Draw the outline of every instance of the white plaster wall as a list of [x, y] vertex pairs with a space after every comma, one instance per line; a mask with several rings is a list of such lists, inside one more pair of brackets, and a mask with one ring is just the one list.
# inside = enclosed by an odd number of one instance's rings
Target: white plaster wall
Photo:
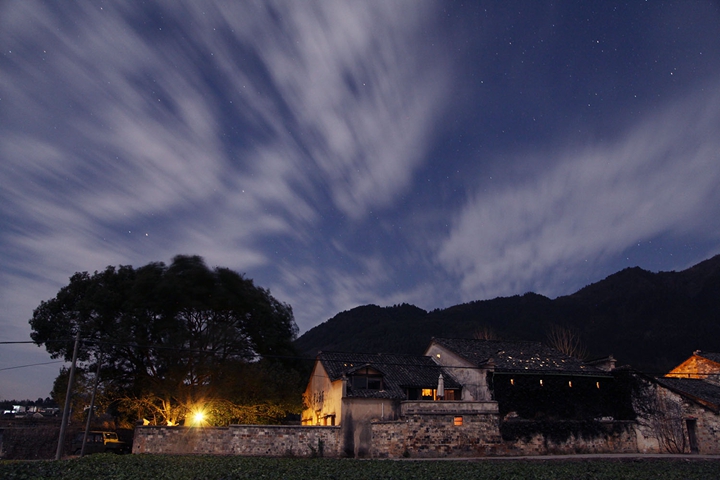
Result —
[[425, 353], [426, 356], [430, 356], [436, 363], [445, 367], [450, 374], [463, 386], [462, 397], [462, 401], [490, 401], [491, 397], [489, 389], [487, 385], [487, 374], [488, 370], [483, 368], [478, 368], [453, 352], [438, 344], [432, 341]]

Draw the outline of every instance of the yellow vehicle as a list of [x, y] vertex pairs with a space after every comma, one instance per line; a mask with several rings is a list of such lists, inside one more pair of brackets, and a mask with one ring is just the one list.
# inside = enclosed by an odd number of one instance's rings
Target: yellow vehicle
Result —
[[[128, 444], [120, 440], [115, 432], [103, 431], [91, 431], [88, 433], [84, 454], [101, 453], [106, 452], [119, 454], [130, 453], [130, 448]], [[82, 442], [84, 434], [80, 432], [73, 440], [71, 450], [75, 454], [80, 454], [82, 449]]]

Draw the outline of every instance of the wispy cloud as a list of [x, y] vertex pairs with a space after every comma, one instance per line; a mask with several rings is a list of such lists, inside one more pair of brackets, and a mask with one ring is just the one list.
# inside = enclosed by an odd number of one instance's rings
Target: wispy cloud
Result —
[[[334, 4], [322, 3], [270, 5], [258, 14], [255, 23], [244, 32], [245, 41], [254, 46], [291, 117], [292, 139], [315, 165], [337, 208], [352, 217], [362, 217], [370, 208], [386, 206], [398, 193], [408, 189], [415, 169], [422, 164], [430, 130], [436, 113], [441, 109], [449, 78], [438, 54], [423, 51], [425, 58], [420, 60], [418, 49], [429, 10], [427, 4], [398, 2], [362, 4]], [[277, 123], [267, 118], [268, 125]]]
[[585, 262], [595, 265], [620, 253], [635, 243], [666, 235], [676, 236], [718, 234], [720, 162], [720, 92], [716, 88], [713, 93], [697, 96], [667, 107], [662, 112], [638, 125], [614, 142], [543, 155], [529, 154], [523, 161], [535, 166], [533, 176], [515, 184], [500, 185], [476, 192], [459, 213], [438, 253], [439, 260], [447, 270], [459, 276], [465, 299], [487, 298], [536, 291], [552, 295], [572, 292], [562, 290], [561, 284], [585, 268]]
[[[5, 283], [33, 295], [14, 299], [26, 333], [32, 308], [59, 288], [74, 271], [101, 269], [110, 264], [142, 264], [182, 253], [203, 254], [209, 264], [227, 266], [263, 279], [283, 300], [292, 301], [303, 327], [360, 302], [378, 301], [377, 284], [389, 281], [378, 257], [352, 258], [353, 267], [365, 271], [357, 276], [313, 257], [285, 266], [270, 243], [290, 242], [286, 249], [316, 248], [315, 232], [334, 217], [359, 224], [371, 209], [390, 207], [394, 198], [410, 189], [414, 173], [424, 164], [431, 131], [451, 77], [441, 52], [424, 48], [424, 30], [432, 19], [433, 5], [399, 1], [387, 3], [271, 2], [234, 4], [157, 2], [141, 7], [118, 4], [65, 3], [61, 9], [45, 2], [26, 2], [0, 5], [0, 103], [0, 158], [0, 214], [5, 227], [0, 232], [0, 249]], [[310, 281], [312, 302], [294, 287], [298, 275]]]

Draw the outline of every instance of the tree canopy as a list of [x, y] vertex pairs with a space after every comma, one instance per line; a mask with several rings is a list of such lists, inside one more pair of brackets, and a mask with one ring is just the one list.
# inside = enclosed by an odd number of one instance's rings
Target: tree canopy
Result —
[[130, 266], [108, 267], [102, 272], [75, 274], [53, 299], [41, 302], [30, 321], [33, 342], [44, 346], [53, 358], [71, 359], [75, 334], [79, 331], [83, 343], [78, 356], [80, 368], [91, 369], [102, 359], [102, 376], [105, 393], [139, 416], [150, 416], [159, 422], [178, 422], [200, 401], [224, 406], [223, 417], [232, 422], [229, 405], [236, 405], [249, 397], [238, 385], [249, 368], [257, 374], [275, 369], [265, 364], [274, 359], [294, 355], [293, 340], [298, 333], [291, 307], [275, 299], [269, 291], [255, 285], [252, 280], [226, 268], [208, 268], [200, 256], [176, 256], [170, 265], [152, 263], [136, 269]]

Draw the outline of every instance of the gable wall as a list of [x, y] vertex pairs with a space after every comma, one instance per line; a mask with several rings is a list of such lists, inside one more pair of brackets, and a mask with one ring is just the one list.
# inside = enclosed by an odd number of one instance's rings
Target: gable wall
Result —
[[321, 362], [317, 361], [316, 362], [304, 395], [306, 409], [302, 413], [302, 425], [330, 425], [330, 420], [329, 416], [334, 416], [335, 425], [339, 425], [341, 421], [342, 397], [342, 380], [331, 381]]
[[479, 368], [453, 352], [434, 342], [433, 341], [424, 354], [430, 356], [434, 361], [445, 368], [463, 387], [461, 400], [465, 401], [490, 401], [491, 397], [487, 382], [487, 369]]

